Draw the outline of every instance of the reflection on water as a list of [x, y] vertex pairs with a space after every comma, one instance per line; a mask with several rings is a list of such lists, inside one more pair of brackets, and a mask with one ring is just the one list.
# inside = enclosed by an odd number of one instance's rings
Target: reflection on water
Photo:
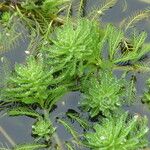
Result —
[[[27, 117], [9, 117], [5, 116], [1, 118], [0, 119], [0, 126], [2, 126], [16, 143], [20, 143], [31, 142], [32, 139], [31, 134], [31, 124], [32, 124], [34, 120]], [[146, 2], [146, 0], [127, 0], [127, 10], [124, 12], [122, 12], [123, 6], [124, 8], [124, 4], [123, 0], [120, 0], [117, 5], [107, 12], [106, 13], [105, 17], [103, 17], [102, 22], [112, 22], [117, 25], [118, 25], [121, 20], [125, 17], [127, 17], [134, 12], [138, 10], [147, 8], [148, 7], [148, 3], [144, 3]], [[150, 111], [147, 107], [140, 102], [141, 100], [140, 96], [144, 91], [143, 87], [145, 87], [145, 79], [150, 76], [149, 75], [141, 74], [137, 74], [137, 85], [138, 95], [139, 95], [138, 99], [133, 106], [129, 107], [126, 107], [126, 109], [131, 111], [133, 113], [137, 113], [137, 112], [143, 115], [147, 115], [150, 122]], [[53, 111], [52, 116], [53, 119], [56, 115], [65, 113], [66, 110], [71, 109], [75, 109], [78, 104], [78, 101], [80, 97], [80, 93], [76, 92], [74, 93], [68, 94], [64, 97], [62, 101], [58, 103], [57, 108]], [[21, 62], [25, 59], [25, 55], [24, 51], [26, 47], [26, 43], [21, 43], [16, 49], [6, 53], [5, 56], [6, 56], [10, 59], [12, 66], [17, 62]], [[140, 30], [144, 30], [148, 32], [150, 37], [150, 28], [149, 26], [150, 22], [142, 22], [137, 26]], [[62, 134], [58, 135], [64, 140], [69, 138], [69, 136], [62, 127], [58, 126], [58, 131]], [[99, 3], [99, 0], [90, 0], [87, 4], [87, 12], [89, 11], [92, 6], [94, 6], [94, 4]], [[9, 144], [5, 138], [0, 133], [0, 142]], [[150, 128], [150, 123], [149, 121], [149, 126]], [[56, 125], [57, 127], [57, 122]]]

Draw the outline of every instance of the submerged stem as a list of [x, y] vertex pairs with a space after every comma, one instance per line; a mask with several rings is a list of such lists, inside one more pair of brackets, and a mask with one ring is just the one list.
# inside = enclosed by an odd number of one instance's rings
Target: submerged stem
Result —
[[82, 17], [83, 11], [84, 0], [80, 0], [80, 2], [78, 12], [78, 16], [80, 19], [81, 15]]
[[[53, 134], [53, 137], [57, 144], [59, 146], [61, 150], [64, 150], [63, 145], [57, 133], [55, 131]], [[49, 110], [45, 109], [44, 110], [44, 116], [46, 120], [50, 123], [51, 123], [51, 121], [49, 117]]]
[[116, 67], [115, 65], [113, 69], [116, 70], [121, 70], [128, 71], [141, 72], [150, 72], [150, 68], [149, 67], [139, 66], [120, 66], [116, 65]]

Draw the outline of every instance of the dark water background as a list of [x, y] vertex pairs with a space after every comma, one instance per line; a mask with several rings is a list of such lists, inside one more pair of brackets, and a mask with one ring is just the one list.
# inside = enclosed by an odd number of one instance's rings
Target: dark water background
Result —
[[[33, 124], [34, 120], [30, 118], [26, 117], [11, 117], [5, 116], [0, 118], [0, 125], [15, 142], [16, 143], [28, 143], [32, 141], [34, 140], [31, 136], [31, 125]], [[131, 15], [134, 12], [139, 10], [144, 9], [150, 6], [150, 4], [142, 2], [140, 2], [137, 0], [127, 0], [127, 2], [128, 6], [126, 11], [122, 13], [122, 10], [124, 6], [124, 0], [119, 0], [119, 1], [116, 6], [115, 6], [106, 13], [102, 20], [104, 23], [107, 22], [111, 22], [114, 24], [118, 25], [121, 20], [126, 17]], [[150, 126], [150, 111], [147, 106], [142, 104], [141, 101], [141, 97], [140, 97], [144, 91], [146, 87], [145, 85], [145, 81], [148, 77], [149, 79], [150, 74], [146, 74], [138, 73], [136, 74], [137, 80], [136, 86], [138, 93], [138, 98], [134, 105], [130, 107], [126, 107], [125, 109], [130, 110], [131, 113], [138, 113], [142, 115], [146, 115], [148, 117], [149, 121], [149, 128]], [[68, 94], [58, 103], [58, 104], [56, 109], [54, 110], [52, 114], [52, 118], [57, 115], [62, 113], [69, 109], [77, 109], [78, 102], [80, 98], [80, 93], [76, 92]], [[16, 48], [4, 54], [10, 61], [12, 67], [16, 63], [20, 63], [24, 61], [26, 55], [24, 51], [27, 47], [27, 45], [28, 41], [24, 42], [20, 42], [20, 45]], [[137, 27], [138, 28], [147, 32], [149, 37], [147, 41], [150, 41], [150, 22], [148, 19], [147, 21], [143, 21], [138, 24]], [[55, 123], [58, 128], [58, 131], [60, 138], [64, 140], [70, 138], [66, 131], [63, 127], [59, 126]], [[88, 12], [95, 4], [99, 4], [99, 0], [90, 0], [86, 5], [86, 11]], [[6, 145], [10, 146], [10, 144], [0, 132], [0, 146], [2, 142], [5, 146]], [[1, 54], [0, 57], [2, 57]], [[0, 66], [1, 68], [1, 63]]]

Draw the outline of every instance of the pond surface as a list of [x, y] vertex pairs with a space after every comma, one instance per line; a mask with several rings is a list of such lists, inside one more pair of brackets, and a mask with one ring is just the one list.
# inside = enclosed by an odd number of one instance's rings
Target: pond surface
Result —
[[[26, 117], [9, 117], [5, 115], [0, 118], [0, 125], [3, 129], [10, 137], [15, 143], [28, 143], [32, 141], [33, 141], [33, 139], [31, 135], [31, 125], [33, 124], [34, 120], [30, 118]], [[120, 21], [124, 18], [129, 16], [135, 12], [139, 10], [147, 8], [150, 4], [148, 3], [136, 0], [126, 0], [127, 4], [127, 10], [123, 12], [122, 13], [122, 9], [125, 9], [125, 0], [119, 0], [118, 4], [108, 11], [107, 12], [104, 17], [103, 16], [102, 22], [106, 23], [107, 22], [111, 22], [114, 24], [118, 25]], [[127, 107], [124, 109], [129, 110], [133, 113], [138, 113], [142, 115], [146, 115], [148, 117], [149, 121], [149, 128], [150, 126], [150, 111], [147, 106], [142, 104], [140, 95], [143, 93], [146, 87], [145, 85], [145, 81], [149, 76], [149, 74], [136, 73], [137, 81], [136, 85], [138, 93], [138, 98], [134, 105], [130, 107]], [[69, 109], [77, 109], [78, 102], [80, 98], [80, 93], [76, 92], [68, 94], [66, 96], [61, 99], [63, 100], [59, 102], [56, 109], [54, 110], [52, 114], [52, 119], [53, 117], [63, 113]], [[15, 63], [19, 63], [24, 61], [26, 55], [25, 52], [24, 52], [27, 46], [28, 41], [24, 42], [20, 42], [20, 45], [16, 48], [4, 54], [9, 59], [11, 63], [11, 67], [13, 67]], [[149, 38], [148, 41], [150, 38], [150, 21], [142, 21], [136, 26], [141, 30], [145, 30], [148, 34]], [[70, 137], [64, 129], [63, 127], [59, 126], [57, 126], [57, 123], [53, 123], [58, 127], [58, 132], [60, 133], [59, 137], [63, 140], [71, 138]], [[86, 5], [86, 9], [87, 13], [89, 11], [91, 7], [94, 7], [94, 5], [99, 3], [100, 0], [89, 0], [89, 1]], [[8, 141], [3, 135], [0, 130], [0, 148], [2, 143], [6, 146], [11, 147], [10, 143]], [[3, 113], [2, 111], [1, 114]]]

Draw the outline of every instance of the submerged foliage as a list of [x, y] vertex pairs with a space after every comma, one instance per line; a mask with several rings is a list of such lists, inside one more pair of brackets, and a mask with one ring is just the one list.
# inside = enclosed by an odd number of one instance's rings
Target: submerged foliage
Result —
[[[126, 24], [123, 21], [120, 28], [109, 23], [105, 24], [98, 21], [98, 17], [103, 15], [105, 11], [112, 7], [118, 0], [100, 0], [101, 6], [96, 8], [88, 14], [85, 11], [85, 0], [79, 0], [77, 11], [75, 15], [74, 4], [72, 0], [26, 0], [10, 1], [0, 3], [0, 9], [2, 13], [0, 20], [0, 50], [8, 49], [16, 46], [17, 42], [24, 38], [31, 40], [26, 50], [27, 58], [24, 64], [16, 64], [10, 74], [6, 75], [0, 87], [0, 108], [5, 111], [11, 116], [16, 116], [23, 115], [34, 118], [35, 122], [32, 126], [32, 136], [35, 138], [33, 144], [16, 145], [13, 150], [29, 150], [40, 149], [63, 150], [67, 148], [69, 150], [89, 148], [95, 150], [133, 150], [142, 149], [148, 147], [147, 135], [148, 131], [147, 122], [147, 117], [143, 118], [137, 115], [130, 117], [129, 113], [124, 113], [119, 116], [118, 114], [124, 112], [123, 105], [130, 105], [135, 99], [135, 87], [136, 78], [132, 71], [150, 71], [150, 66], [144, 65], [144, 59], [150, 51], [150, 44], [146, 43], [147, 37], [146, 32], [140, 32], [136, 30], [132, 30], [133, 25], [139, 21], [149, 16], [149, 9], [148, 9], [128, 20], [130, 21], [125, 20]], [[62, 101], [61, 106], [69, 110], [65, 113], [61, 112], [55, 116], [55, 106], [62, 96], [70, 92], [79, 92], [81, 95], [79, 107], [74, 110], [70, 109], [70, 105], [65, 105], [69, 101]], [[71, 134], [71, 138], [66, 141], [59, 139], [58, 129], [61, 125]], [[115, 70], [120, 70], [121, 77], [116, 77]], [[149, 90], [145, 95], [149, 103]], [[131, 30], [130, 34], [125, 33], [129, 29]], [[76, 129], [77, 124], [78, 130]]]
[[7, 87], [4, 92], [4, 98], [9, 100], [12, 101], [19, 101], [23, 102], [27, 104], [38, 103], [42, 106], [44, 105], [44, 99], [45, 101], [48, 97], [48, 88], [49, 84], [52, 80], [53, 78], [49, 71], [44, 71], [42, 60], [36, 60], [32, 57], [29, 57], [27, 61], [27, 65], [17, 65], [15, 68], [15, 73], [13, 73], [13, 76], [9, 78], [8, 84]]
[[103, 26], [99, 27], [98, 23], [94, 21], [92, 22], [86, 19], [78, 20], [77, 26], [70, 22], [66, 24], [62, 27], [58, 28], [54, 34], [51, 38], [52, 44], [44, 47], [41, 52], [46, 54], [47, 61], [49, 65], [54, 67], [57, 70], [63, 72], [67, 78], [72, 77], [81, 77], [82, 75], [86, 75], [96, 71], [96, 70], [101, 68], [104, 69], [114, 69], [118, 68], [122, 64], [127, 63], [129, 67], [128, 70], [135, 70], [143, 67], [137, 64], [141, 58], [145, 56], [150, 50], [150, 44], [145, 44], [145, 40], [147, 36], [146, 32], [139, 33], [135, 32], [128, 38], [126, 38], [122, 30], [115, 27], [109, 24], [106, 29]]
[[88, 20], [84, 19], [79, 21], [77, 25], [73, 26], [75, 25], [72, 23], [68, 23], [62, 27], [58, 28], [52, 37], [51, 40], [53, 44], [45, 48], [46, 54], [48, 61], [49, 65], [52, 66], [60, 71], [66, 72], [66, 76], [74, 77], [79, 76], [81, 77], [89, 66], [98, 59], [99, 53], [99, 48], [102, 34], [98, 24], [95, 22], [91, 22]]
[[[15, 71], [9, 78], [7, 81], [7, 84], [5, 88], [2, 92], [2, 98], [6, 100], [8, 102], [21, 102], [26, 104], [30, 104], [37, 103], [43, 108], [44, 107], [47, 107], [51, 102], [56, 100], [58, 98], [63, 94], [65, 93], [66, 89], [66, 87], [61, 85], [57, 88], [58, 87], [52, 87], [56, 84], [52, 74], [52, 69], [51, 71], [49, 70], [44, 66], [42, 57], [40, 57], [36, 60], [33, 56], [30, 56], [27, 60], [27, 64], [25, 65], [21, 64], [17, 65], [16, 64]], [[45, 105], [46, 102], [46, 106]]]
[[25, 32], [25, 30], [23, 26], [22, 26], [20, 21], [15, 15], [15, 14], [13, 15], [9, 12], [4, 12], [1, 17], [0, 24], [0, 53], [5, 51], [9, 51], [8, 50], [16, 48], [19, 44], [20, 42], [25, 40], [24, 34], [23, 31]]
[[[39, 34], [43, 36], [44, 37], [46, 33], [47, 35], [47, 30], [52, 22], [57, 26], [58, 26], [64, 22], [63, 20], [63, 16], [59, 14], [64, 11], [68, 6], [71, 1], [69, 0], [31, 0], [33, 1], [28, 0], [24, 0], [10, 1], [12, 0], [4, 2], [0, 2], [0, 9], [1, 13], [0, 22], [0, 51], [5, 51], [9, 50], [18, 46], [21, 40], [30, 39], [31, 41], [34, 40], [35, 36], [39, 36]], [[34, 33], [34, 37], [31, 36], [30, 33]], [[22, 32], [26, 32], [25, 34]]]
[[148, 142], [145, 138], [148, 132], [147, 124], [147, 120], [146, 118], [142, 118], [137, 115], [136, 114], [133, 118], [129, 119], [128, 114], [129, 113], [126, 113], [120, 116], [108, 118], [103, 119], [102, 123], [100, 125], [99, 123], [95, 124], [94, 129], [95, 131], [90, 133], [86, 133], [85, 136], [86, 142], [85, 144], [89, 147], [94, 150], [135, 150], [144, 148], [147, 146]]
[[[18, 16], [22, 18], [22, 19], [30, 29], [35, 28], [37, 26], [41, 27], [40, 28], [40, 32], [43, 34], [47, 32], [46, 31], [48, 27], [50, 22], [55, 20], [56, 22], [61, 23], [62, 23], [63, 19], [59, 18], [57, 18], [60, 12], [61, 12], [66, 9], [66, 8], [68, 5], [67, 3], [71, 1], [69, 0], [42, 0], [44, 1], [34, 0], [35, 1], [25, 0], [27, 1], [20, 2], [19, 8], [18, 6], [17, 8]], [[62, 6], [64, 5], [65, 7]]]
[[148, 106], [150, 105], [150, 79], [148, 79], [147, 82], [148, 89], [149, 90], [145, 91], [143, 98], [143, 102], [149, 105]]
[[26, 144], [22, 145], [24, 144], [20, 145], [17, 145], [17, 146], [12, 149], [14, 150], [37, 150], [43, 148], [45, 148], [47, 146], [43, 144], [44, 145], [36, 143], [32, 143], [30, 144]]
[[49, 121], [42, 119], [38, 120], [35, 124], [35, 125], [32, 126], [33, 131], [32, 132], [33, 135], [36, 135], [41, 138], [45, 138], [48, 142], [48, 140], [51, 140], [49, 139], [54, 132], [55, 130], [52, 126], [52, 125]]
[[[98, 115], [101, 111], [103, 115], [108, 116], [109, 116], [115, 111], [123, 105], [125, 101], [124, 98], [129, 98], [126, 96], [127, 90], [127, 88], [123, 79], [118, 79], [112, 75], [112, 73], [108, 71], [100, 73], [97, 78], [93, 76], [88, 80], [83, 82], [83, 100], [81, 103], [81, 105], [86, 109], [84, 110], [90, 111], [90, 112], [91, 117]], [[126, 101], [127, 103], [127, 100]]]

